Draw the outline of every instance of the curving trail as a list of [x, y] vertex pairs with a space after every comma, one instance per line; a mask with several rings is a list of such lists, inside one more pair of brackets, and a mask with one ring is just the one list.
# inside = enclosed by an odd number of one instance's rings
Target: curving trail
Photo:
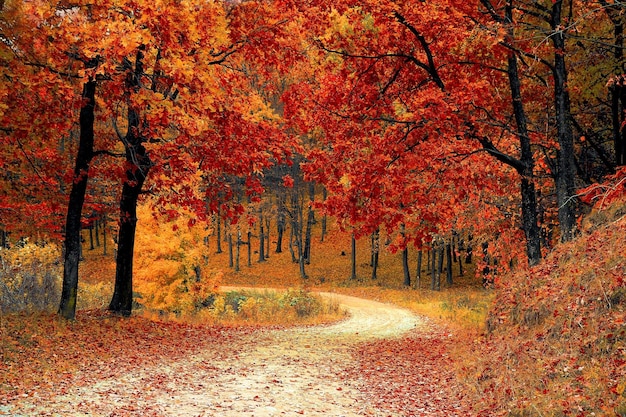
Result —
[[378, 412], [370, 406], [359, 388], [364, 382], [346, 378], [347, 370], [355, 365], [349, 351], [358, 343], [376, 338], [391, 338], [399, 336], [421, 324], [421, 319], [408, 311], [391, 305], [338, 294], [321, 293], [326, 297], [336, 300], [350, 313], [350, 318], [333, 325], [260, 332], [232, 339], [232, 349], [216, 352], [208, 350], [182, 361], [160, 362], [134, 372], [80, 386], [72, 387], [66, 394], [40, 400], [40, 404], [30, 403], [18, 404], [10, 415], [95, 416], [301, 416], [379, 416]]

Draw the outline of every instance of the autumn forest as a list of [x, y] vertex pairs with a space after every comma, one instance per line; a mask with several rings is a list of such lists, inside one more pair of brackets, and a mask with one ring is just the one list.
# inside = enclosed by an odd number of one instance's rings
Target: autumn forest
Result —
[[[626, 416], [626, 117], [625, 4], [606, 0], [332, 1], [321, 0], [0, 0], [0, 411], [0, 415], [112, 415], [127, 416], [214, 415], [487, 416]], [[306, 404], [301, 395], [317, 385], [321, 391]]]

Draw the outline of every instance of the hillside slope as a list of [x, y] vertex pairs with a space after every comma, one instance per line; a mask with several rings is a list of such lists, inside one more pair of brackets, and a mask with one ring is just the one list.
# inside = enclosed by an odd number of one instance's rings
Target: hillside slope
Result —
[[487, 321], [487, 335], [476, 344], [478, 362], [468, 365], [467, 369], [481, 415], [538, 416], [626, 416], [626, 205], [623, 200], [608, 210], [595, 212], [586, 218], [583, 234], [573, 242], [560, 245], [537, 267], [516, 274], [502, 282]]

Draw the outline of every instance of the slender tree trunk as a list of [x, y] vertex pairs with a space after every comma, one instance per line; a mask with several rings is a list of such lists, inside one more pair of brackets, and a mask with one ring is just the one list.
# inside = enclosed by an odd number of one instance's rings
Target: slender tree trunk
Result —
[[308, 278], [305, 267], [305, 258], [303, 240], [303, 224], [304, 218], [302, 205], [299, 200], [299, 192], [295, 189], [292, 195], [292, 236], [293, 236], [296, 249], [296, 256], [299, 267], [301, 278], [304, 279]]
[[356, 265], [356, 239], [354, 234], [352, 234], [351, 237], [351, 269], [350, 280], [356, 280], [357, 278]]
[[[323, 242], [325, 238], [327, 231], [327, 216], [325, 212], [322, 216], [321, 223], [321, 242]], [[322, 198], [323, 202], [325, 202], [327, 198], [327, 189], [324, 187], [322, 187]]]
[[94, 229], [93, 225], [89, 227], [89, 234], [90, 246], [90, 250], [94, 250], [95, 249], [94, 242], [94, 237], [93, 235]]
[[436, 250], [434, 244], [433, 246], [430, 252], [431, 252], [430, 260], [431, 282], [431, 290], [434, 290], [433, 291], [437, 289], [436, 265], [435, 264], [436, 258], [435, 260]]
[[107, 217], [108, 216], [104, 215], [102, 220], [103, 240], [103, 255], [107, 256]]
[[98, 219], [96, 219], [95, 224], [95, 234], [96, 246], [99, 247], [101, 246], [100, 239], [100, 233], [101, 221]]
[[240, 249], [242, 241], [241, 240], [241, 232], [238, 226], [237, 231], [236, 251], [235, 262], [235, 271], [238, 272], [240, 271]]
[[420, 290], [421, 284], [422, 262], [423, 260], [423, 251], [421, 248], [418, 252], [417, 261], [417, 265], [416, 278], [415, 287]]
[[75, 162], [74, 175], [68, 205], [65, 228], [64, 255], [64, 269], [61, 299], [58, 313], [66, 319], [71, 320], [75, 319], [77, 297], [78, 277], [81, 244], [80, 225], [88, 180], [89, 165], [93, 156], [95, 108], [95, 99], [96, 81], [89, 81], [83, 85], [82, 95], [84, 103], [79, 116], [80, 135], [78, 151]]
[[284, 193], [281, 193], [278, 198], [277, 221], [277, 237], [276, 248], [275, 253], [282, 253], [282, 245], [285, 228], [286, 219], [285, 210], [285, 197]]
[[247, 242], [244, 244], [247, 244], [248, 262], [247, 264], [249, 268], [250, 267], [252, 266], [251, 257], [252, 259], [252, 254], [251, 239], [252, 235], [251, 231], [248, 231], [247, 236]]
[[[259, 263], [264, 262], [265, 262], [265, 239], [264, 224], [264, 220], [262, 210], [260, 211], [259, 226], [259, 256], [258, 261]], [[250, 239], [249, 237], [249, 241], [250, 243]]]
[[232, 268], [234, 267], [234, 252], [233, 245], [232, 232], [230, 229], [227, 234], [228, 251], [229, 255], [229, 267]]
[[265, 244], [266, 242], [264, 258], [267, 259], [271, 256], [269, 256], [270, 250], [270, 225], [271, 227], [270, 220], [270, 216], [266, 216], [265, 219]]
[[217, 244], [217, 248], [216, 252], [217, 254], [221, 254], [223, 252], [222, 247], [222, 235], [221, 214], [221, 210], [219, 210], [217, 214], [216, 222]]
[[438, 259], [436, 277], [436, 290], [440, 292], [441, 286], [441, 274], [443, 269], [444, 249], [443, 245], [440, 245], [440, 246], [437, 251], [438, 253]]
[[312, 229], [312, 227], [315, 221], [313, 206], [315, 189], [314, 187], [314, 183], [310, 182], [309, 185], [309, 203], [307, 217], [305, 236], [304, 249], [304, 255], [306, 264], [310, 264], [311, 260]]
[[374, 232], [371, 237], [371, 261], [372, 273], [371, 280], [377, 280], [377, 273], [379, 262], [380, 237], [380, 231], [378, 227]]
[[411, 283], [411, 279], [409, 265], [409, 254], [408, 247], [405, 247], [402, 251], [402, 255], [403, 277], [404, 275], [403, 285], [406, 287], [410, 287]]
[[453, 275], [452, 271], [453, 261], [453, 254], [452, 245], [449, 241], [446, 245], [446, 255], [447, 260], [446, 269], [446, 282], [448, 286], [452, 286], [453, 284]]

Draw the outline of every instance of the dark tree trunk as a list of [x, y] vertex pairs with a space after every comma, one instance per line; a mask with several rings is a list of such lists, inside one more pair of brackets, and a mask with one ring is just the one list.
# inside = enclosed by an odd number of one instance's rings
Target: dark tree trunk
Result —
[[371, 237], [371, 261], [372, 273], [371, 280], [377, 280], [377, 273], [379, 262], [380, 238], [380, 230], [377, 228], [374, 232]]
[[[123, 141], [125, 149], [126, 161], [128, 167], [120, 201], [120, 223], [118, 237], [118, 244], [114, 293], [109, 306], [110, 311], [128, 317], [132, 311], [133, 291], [133, 266], [134, 248], [137, 219], [136, 215], [138, 199], [149, 170], [152, 164], [148, 154], [142, 143], [144, 139], [140, 134], [140, 119], [138, 110], [129, 105], [128, 112], [128, 131]], [[143, 52], [141, 47], [137, 54], [134, 73], [128, 75], [127, 84], [129, 90], [136, 91], [139, 87], [139, 79], [143, 73]]]
[[436, 272], [437, 274], [435, 262], [437, 260], [435, 259], [436, 251], [434, 244], [433, 246], [430, 252], [431, 252], [430, 260], [431, 282], [431, 290], [434, 290], [433, 291], [437, 289], [437, 279]]
[[101, 221], [98, 219], [96, 219], [95, 222], [95, 234], [96, 246], [99, 247], [100, 247], [101, 243], [100, 242], [100, 233]]
[[[264, 220], [262, 211], [260, 212], [259, 225], [259, 255], [258, 262], [265, 262], [265, 241]], [[250, 236], [248, 239], [250, 243]]]
[[[518, 58], [515, 52], [510, 51], [507, 63], [507, 73], [511, 94], [511, 100], [517, 128], [517, 134], [520, 145], [520, 159], [505, 154], [496, 148], [489, 139], [481, 139], [482, 146], [493, 156], [501, 162], [514, 168], [521, 177], [520, 189], [521, 199], [522, 225], [526, 238], [527, 257], [530, 265], [536, 265], [541, 260], [541, 241], [540, 230], [538, 226], [538, 219], [535, 188], [533, 180], [534, 160], [528, 128], [528, 123], [521, 91], [521, 84], [518, 67]], [[505, 25], [509, 44], [515, 41], [512, 0], [507, 1], [503, 16], [498, 15], [495, 9], [489, 0], [481, 0], [496, 21]]]
[[90, 246], [90, 250], [94, 250], [95, 249], [94, 242], [94, 227], [93, 225], [89, 227], [89, 232]]
[[408, 247], [405, 247], [402, 251], [402, 255], [403, 277], [404, 275], [403, 285], [406, 287], [410, 287], [411, 283], [411, 279], [409, 267], [409, 254]]
[[90, 163], [93, 156], [94, 136], [95, 93], [96, 87], [96, 81], [89, 81], [83, 85], [82, 95], [84, 102], [79, 115], [80, 136], [78, 150], [75, 162], [74, 176], [68, 204], [65, 228], [64, 257], [64, 269], [61, 299], [58, 313], [66, 319], [71, 320], [75, 319], [77, 297], [78, 279], [78, 274], [81, 246], [81, 219], [88, 179], [88, 172]]
[[446, 282], [448, 286], [452, 286], [453, 284], [453, 275], [452, 271], [453, 259], [453, 255], [452, 244], [447, 242], [446, 247], [446, 259], [447, 257], [446, 264]]
[[422, 262], [423, 260], [423, 250], [421, 249], [418, 251], [417, 262], [416, 278], [415, 287], [420, 290], [421, 284]]
[[242, 243], [241, 236], [241, 232], [238, 227], [237, 232], [236, 250], [235, 263], [235, 271], [238, 272], [240, 271], [240, 248]]
[[265, 219], [265, 244], [266, 242], [264, 258], [267, 259], [269, 258], [270, 248], [270, 225], [271, 227], [270, 220], [270, 216], [266, 216]]
[[103, 255], [107, 256], [107, 217], [108, 216], [104, 215], [102, 220], [103, 240]]
[[437, 249], [437, 254], [438, 258], [436, 276], [436, 284], [435, 289], [436, 291], [440, 291], [441, 287], [441, 274], [443, 270], [444, 249], [443, 245], [439, 245], [441, 246]]
[[[325, 212], [322, 216], [321, 223], [321, 242], [323, 242], [325, 238], [327, 231], [327, 216]], [[327, 189], [324, 187], [322, 187], [322, 198], [323, 202], [325, 202], [327, 198]]]
[[306, 264], [305, 259], [303, 240], [303, 208], [299, 200], [300, 194], [297, 190], [293, 190], [291, 199], [292, 203], [291, 224], [293, 243], [295, 244], [296, 252], [291, 251], [293, 257], [295, 254], [296, 261], [299, 265], [300, 274], [302, 279], [307, 279], [308, 277], [306, 273], [305, 264]]
[[607, 1], [601, 0], [600, 3], [613, 24], [614, 42], [613, 54], [615, 63], [619, 65], [614, 81], [610, 86], [613, 139], [615, 156], [615, 166], [621, 166], [626, 165], [626, 129], [621, 128], [624, 122], [624, 110], [626, 107], [626, 80], [623, 75], [624, 71], [623, 64], [624, 33], [623, 6], [613, 5], [609, 5]]
[[518, 171], [521, 177], [521, 195], [522, 227], [524, 231], [526, 239], [526, 249], [528, 261], [531, 266], [537, 264], [541, 259], [541, 240], [540, 229], [538, 225], [538, 217], [535, 186], [533, 180], [534, 158], [528, 130], [526, 113], [524, 109], [521, 91], [521, 85], [517, 63], [517, 57], [511, 54], [508, 60], [508, 74], [514, 112], [517, 128], [518, 137], [520, 142], [520, 161], [521, 165]]
[[222, 246], [222, 237], [221, 216], [221, 212], [219, 211], [218, 210], [216, 222], [217, 242], [217, 248], [216, 253], [219, 254], [223, 253]]
[[285, 209], [285, 194], [281, 193], [278, 200], [277, 225], [277, 237], [276, 248], [275, 253], [282, 253], [282, 246], [286, 220]]
[[553, 1], [551, 16], [551, 27], [554, 33], [550, 36], [555, 51], [553, 72], [554, 80], [554, 99], [556, 112], [557, 136], [559, 145], [557, 174], [556, 179], [556, 188], [558, 211], [558, 216], [561, 235], [561, 241], [568, 241], [574, 238], [576, 230], [576, 210], [577, 205], [575, 183], [575, 177], [576, 171], [573, 135], [571, 119], [570, 100], [568, 88], [568, 75], [565, 60], [565, 32], [562, 28], [562, 16], [563, 0]]
[[356, 265], [356, 239], [354, 234], [352, 234], [351, 237], [351, 269], [350, 280], [356, 280], [357, 278]]
[[252, 233], [249, 231], [248, 230], [247, 237], [247, 242], [244, 243], [247, 244], [247, 251], [248, 255], [247, 260], [248, 260], [247, 264], [249, 268], [250, 267], [252, 266], [252, 262], [251, 260], [252, 256], [252, 252], [251, 241]]
[[310, 264], [311, 260], [312, 229], [315, 220], [313, 206], [315, 189], [314, 187], [314, 183], [310, 182], [309, 185], [309, 203], [307, 217], [305, 236], [304, 249], [304, 255], [306, 264]]
[[229, 230], [227, 234], [228, 251], [229, 255], [229, 267], [232, 268], [234, 267], [234, 257], [233, 246], [232, 231]]

